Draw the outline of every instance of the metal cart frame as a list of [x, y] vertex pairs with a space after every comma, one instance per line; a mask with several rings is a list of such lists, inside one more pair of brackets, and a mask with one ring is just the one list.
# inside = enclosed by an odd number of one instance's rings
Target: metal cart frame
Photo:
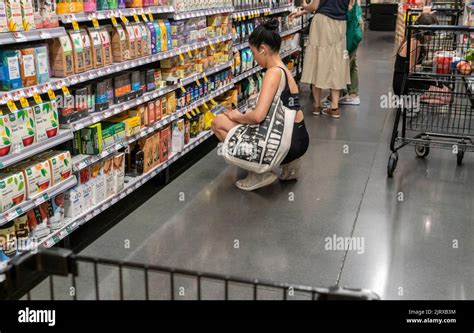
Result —
[[[387, 177], [392, 177], [398, 161], [398, 150], [407, 145], [415, 145], [416, 156], [423, 158], [428, 156], [431, 147], [456, 150], [457, 164], [461, 166], [465, 151], [474, 151], [473, 137], [474, 133], [474, 97], [469, 76], [457, 73], [450, 67], [450, 73], [431, 73], [421, 72], [413, 68], [409, 68], [410, 58], [414, 52], [410, 49], [411, 45], [407, 42], [407, 56], [405, 61], [406, 69], [401, 90], [411, 96], [425, 96], [430, 93], [428, 90], [410, 88], [413, 83], [427, 81], [436, 81], [450, 88], [449, 96], [451, 103], [441, 106], [432, 106], [421, 103], [421, 117], [408, 117], [407, 113], [411, 110], [403, 106], [397, 109], [390, 145], [392, 153], [389, 158], [387, 168]], [[437, 36], [443, 36], [443, 40], [432, 40], [430, 43], [446, 51], [467, 50], [474, 46], [471, 42], [471, 36], [474, 32], [474, 27], [431, 25], [433, 26], [418, 26], [410, 25], [407, 29], [407, 41], [411, 39], [417, 33], [428, 33]], [[444, 94], [448, 97], [446, 93], [431, 93], [433, 98]], [[407, 131], [418, 132], [412, 137], [408, 137]], [[437, 49], [430, 49], [432, 53]]]
[[[258, 280], [249, 279], [210, 273], [199, 272], [154, 265], [88, 257], [73, 254], [72, 251], [60, 248], [42, 249], [35, 253], [30, 252], [13, 259], [0, 274], [3, 278], [3, 283], [0, 284], [0, 299], [19, 299], [26, 294], [28, 301], [30, 297], [29, 290], [42, 280], [49, 279], [50, 299], [55, 300], [53, 276], [71, 277], [71, 286], [76, 288], [79, 275], [78, 264], [89, 264], [93, 266], [94, 278], [94, 288], [96, 300], [100, 300], [100, 286], [98, 278], [98, 267], [103, 265], [118, 268], [119, 274], [118, 285], [120, 300], [124, 300], [124, 287], [123, 270], [128, 269], [143, 273], [143, 281], [145, 288], [145, 301], [150, 299], [150, 289], [155, 286], [150, 285], [149, 275], [153, 273], [166, 274], [169, 279], [169, 290], [170, 300], [174, 300], [176, 290], [175, 279], [179, 276], [191, 278], [196, 282], [196, 300], [203, 300], [202, 285], [205, 280], [219, 282], [223, 288], [225, 300], [231, 300], [229, 292], [230, 288], [236, 285], [240, 287], [251, 288], [253, 300], [259, 300], [259, 292], [268, 288], [281, 295], [281, 300], [288, 300], [289, 291], [305, 296], [309, 300], [378, 300], [379, 296], [370, 290], [362, 289], [353, 289], [337, 287], [325, 288], [317, 288]], [[76, 292], [70, 300], [77, 300]]]

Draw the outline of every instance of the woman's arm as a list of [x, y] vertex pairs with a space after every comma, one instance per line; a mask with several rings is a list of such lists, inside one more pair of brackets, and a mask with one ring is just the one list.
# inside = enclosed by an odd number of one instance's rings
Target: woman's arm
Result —
[[231, 112], [229, 115], [231, 120], [235, 121], [241, 124], [258, 124], [262, 122], [267, 115], [273, 101], [274, 97], [278, 90], [282, 74], [278, 68], [272, 68], [268, 69], [264, 77], [262, 85], [257, 104], [253, 110], [243, 114], [239, 112]]
[[418, 47], [418, 42], [414, 37], [411, 41], [410, 50], [411, 55], [406, 55], [410, 57], [409, 71], [414, 71], [415, 69], [416, 64], [418, 63], [418, 59], [421, 51], [419, 45]]

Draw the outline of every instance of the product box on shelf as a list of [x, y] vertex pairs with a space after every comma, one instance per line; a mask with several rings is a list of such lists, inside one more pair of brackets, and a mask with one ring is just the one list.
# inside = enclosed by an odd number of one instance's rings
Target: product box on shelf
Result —
[[138, 45], [137, 47], [137, 42], [134, 31], [133, 26], [129, 25], [128, 25], [124, 27], [127, 44], [129, 47], [129, 55], [130, 59], [134, 59], [138, 57], [137, 51]]
[[48, 51], [46, 46], [42, 45], [35, 48], [35, 53], [37, 84], [41, 84], [49, 82], [50, 79], [49, 68]]
[[142, 37], [140, 26], [138, 24], [134, 24], [130, 27], [133, 29], [133, 33], [135, 38], [135, 43], [136, 49], [135, 48], [136, 57], [135, 55], [136, 58], [143, 57]]
[[30, 106], [28, 108], [15, 111], [8, 113], [9, 123], [11, 134], [11, 152], [17, 152], [21, 150], [21, 149], [30, 145], [35, 142], [35, 126], [33, 110]]
[[9, 260], [17, 255], [17, 240], [15, 230], [15, 226], [13, 221], [10, 221], [0, 227], [0, 262], [8, 261]]
[[74, 218], [78, 216], [84, 212], [82, 209], [82, 195], [81, 191], [78, 190], [78, 186], [77, 186], [64, 193], [64, 202], [65, 216], [67, 217]]
[[67, 36], [63, 36], [54, 39], [48, 42], [49, 48], [50, 58], [52, 62], [51, 66], [52, 70], [52, 75], [55, 77], [66, 77], [74, 74], [74, 67], [73, 50], [70, 38]]
[[141, 128], [145, 127], [146, 123], [145, 109], [145, 105], [141, 105], [134, 109], [128, 110], [128, 112], [127, 112], [129, 117], [139, 117], [141, 126], [139, 127]]
[[49, 219], [49, 226], [51, 230], [57, 230], [64, 226], [65, 209], [64, 204], [65, 200], [64, 195], [64, 193], [60, 193], [53, 198], [48, 201], [50, 208], [49, 206], [51, 213]]
[[68, 31], [72, 44], [73, 57], [74, 65], [74, 72], [77, 73], [81, 73], [85, 71], [84, 45], [82, 39], [81, 32], [79, 31]]
[[3, 32], [9, 32], [7, 19], [6, 12], [5, 1], [0, 1], [0, 33]]
[[20, 203], [25, 200], [26, 194], [25, 185], [25, 181], [23, 173], [16, 171], [17, 172], [4, 173], [0, 173], [0, 212], [3, 212]]
[[22, 15], [23, 22], [23, 26], [25, 30], [29, 30], [36, 29], [34, 15], [33, 5], [32, 0], [20, 0], [21, 11]]
[[105, 189], [106, 196], [107, 198], [115, 194], [114, 189], [114, 184], [113, 163], [113, 157], [108, 157], [110, 158], [106, 158], [103, 162], [103, 169], [105, 180], [105, 185], [106, 191]]
[[72, 172], [72, 163], [71, 156], [69, 151], [49, 151], [36, 156], [32, 158], [39, 161], [42, 160], [46, 160], [48, 161], [51, 174], [51, 185], [55, 185], [67, 179], [71, 176]]
[[161, 149], [160, 142], [160, 132], [158, 132], [151, 136], [152, 140], [153, 149], [152, 147], [153, 160], [153, 166], [156, 166], [161, 163], [160, 162], [161, 155], [160, 150]]
[[141, 36], [142, 44], [142, 55], [145, 56], [149, 55], [151, 54], [150, 43], [150, 36], [149, 31], [144, 23], [143, 23], [138, 24], [138, 25]]
[[84, 63], [84, 71], [88, 71], [94, 68], [93, 60], [92, 55], [92, 48], [91, 41], [89, 35], [85, 29], [80, 29], [80, 33], [82, 40], [83, 45]]
[[26, 213], [29, 227], [30, 231], [30, 237], [39, 239], [49, 235], [50, 231], [48, 224], [48, 203], [46, 202], [39, 206], [34, 208], [30, 210]]
[[48, 189], [51, 185], [51, 172], [48, 160], [43, 160], [41, 161], [27, 161], [19, 164], [11, 169], [18, 171], [22, 171], [24, 175], [26, 187], [26, 195], [28, 199], [30, 199]]
[[163, 128], [160, 132], [160, 161], [163, 162], [167, 160], [169, 156], [171, 144], [171, 139], [170, 126], [168, 125]]
[[125, 166], [125, 153], [117, 153], [117, 154], [113, 156], [113, 167], [114, 187], [114, 191], [115, 193], [119, 193], [123, 190], [124, 186]]
[[145, 173], [149, 171], [154, 166], [153, 149], [153, 138], [151, 137], [147, 137], [145, 138], [140, 140], [140, 147], [142, 148], [143, 154], [143, 172]]
[[107, 123], [102, 123], [102, 138], [103, 146], [105, 147], [109, 147], [113, 145], [115, 143], [114, 130], [113, 124]]
[[139, 116], [118, 115], [118, 116], [111, 117], [108, 121], [114, 123], [120, 122], [124, 123], [125, 127], [125, 134], [127, 138], [136, 134], [140, 131], [141, 125]]
[[91, 166], [91, 173], [92, 195], [92, 205], [96, 205], [105, 200], [106, 198], [106, 186], [105, 177], [102, 165], [102, 161], [101, 161]]
[[150, 52], [151, 54], [155, 54], [158, 52], [156, 46], [156, 34], [155, 27], [153, 23], [154, 22], [146, 22], [146, 26], [148, 30], [148, 34], [150, 39]]
[[21, 4], [20, 0], [5, 0], [6, 6], [6, 12], [7, 20], [10, 32], [11, 31], [23, 31], [24, 29], [23, 24], [23, 20], [21, 10]]
[[125, 73], [114, 77], [113, 79], [114, 97], [114, 102], [117, 104], [130, 100], [131, 84], [130, 72], [125, 72]]
[[90, 210], [93, 204], [92, 203], [92, 187], [90, 182], [86, 182], [77, 186], [78, 191], [81, 193], [81, 205], [82, 211], [86, 211]]
[[103, 148], [101, 127], [101, 123], [97, 123], [80, 130], [81, 142], [81, 154], [92, 155], [96, 155], [101, 153]]
[[59, 25], [59, 19], [57, 13], [57, 4], [55, 0], [41, 0], [41, 14], [42, 18], [43, 28], [49, 28], [58, 27]]
[[10, 90], [17, 89], [22, 87], [22, 81], [20, 67], [20, 57], [21, 55], [19, 50], [0, 50], [0, 84], [2, 90]]
[[84, 12], [89, 12], [87, 13], [95, 12], [97, 9], [96, 0], [84, 0], [83, 2]]
[[93, 67], [95, 68], [99, 68], [104, 66], [104, 52], [100, 36], [100, 32], [97, 29], [93, 28], [89, 28], [87, 29], [91, 42], [91, 52]]
[[108, 31], [104, 26], [103, 28], [99, 29], [99, 33], [101, 40], [103, 52], [103, 57], [105, 67], [106, 66], [112, 64], [114, 60], [110, 35]]
[[35, 48], [26, 48], [20, 50], [20, 68], [22, 79], [22, 83], [24, 87], [36, 85], [37, 83], [36, 69], [35, 58]]
[[23, 252], [28, 250], [31, 249], [30, 229], [28, 223], [28, 218], [26, 214], [24, 214], [14, 219], [13, 222], [15, 226], [15, 232], [18, 246], [17, 247], [18, 252]]
[[36, 142], [40, 142], [56, 136], [58, 132], [58, 112], [56, 102], [55, 100], [51, 101], [46, 101], [40, 104], [34, 105], [33, 108], [35, 126]]
[[172, 152], [173, 152], [177, 153], [182, 151], [184, 147], [184, 119], [179, 119], [181, 120], [174, 121], [172, 127]]
[[127, 36], [125, 29], [119, 25], [113, 26], [112, 35], [112, 49], [113, 61], [119, 62], [131, 59], [130, 55], [131, 49], [130, 41]]
[[4, 156], [10, 153], [12, 146], [12, 140], [11, 129], [8, 115], [4, 115], [0, 113], [0, 156]]

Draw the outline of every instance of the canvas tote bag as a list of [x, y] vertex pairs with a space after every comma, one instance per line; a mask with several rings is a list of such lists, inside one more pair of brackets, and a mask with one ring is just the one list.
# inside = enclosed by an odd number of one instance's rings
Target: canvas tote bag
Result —
[[281, 101], [280, 96], [286, 85], [286, 78], [284, 70], [279, 68], [282, 73], [279, 87], [266, 117], [260, 124], [247, 125], [243, 124], [237, 126], [230, 130], [226, 138], [222, 147], [222, 153], [226, 161], [249, 171], [260, 173], [266, 172], [278, 167], [286, 156], [290, 148], [293, 129], [296, 111], [285, 107]]

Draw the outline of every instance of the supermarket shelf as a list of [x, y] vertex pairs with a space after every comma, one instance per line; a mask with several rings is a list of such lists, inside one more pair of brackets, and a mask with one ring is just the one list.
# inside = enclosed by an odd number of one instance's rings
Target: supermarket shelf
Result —
[[262, 70], [262, 67], [261, 67], [258, 65], [256, 66], [250, 70], [244, 72], [233, 78], [233, 82], [236, 83], [258, 72]]
[[301, 51], [301, 47], [300, 47], [284, 52], [281, 53], [281, 58], [284, 58], [294, 53]]
[[13, 207], [0, 215], [0, 226], [10, 221], [32, 209], [38, 206], [58, 194], [62, 193], [75, 186], [77, 182], [76, 176], [71, 176], [66, 180], [62, 182], [51, 187], [33, 198], [26, 200], [19, 204]]
[[204, 76], [208, 76], [230, 67], [233, 63], [233, 61], [228, 61], [228, 62], [221, 64], [220, 64], [205, 71], [201, 73], [194, 74], [189, 77], [180, 80], [178, 88], [181, 86], [184, 86], [191, 83], [203, 78]]
[[292, 11], [295, 7], [293, 5], [290, 5], [286, 6], [282, 6], [284, 7], [269, 9], [271, 8], [262, 8], [258, 9], [246, 10], [235, 11], [232, 16], [232, 18], [237, 18], [247, 16], [254, 16], [262, 14], [269, 15], [271, 15], [279, 13], [288, 11]]
[[79, 130], [90, 125], [111, 117], [114, 115], [118, 114], [156, 98], [166, 94], [182, 86], [186, 85], [204, 77], [211, 75], [226, 68], [231, 66], [232, 60], [223, 64], [219, 65], [207, 70], [203, 73], [194, 74], [188, 78], [181, 80], [179, 84], [170, 86], [145, 93], [141, 97], [122, 103], [114, 105], [108, 109], [100, 112], [94, 113], [89, 116], [69, 124], [60, 125], [64, 128], [69, 128], [75, 131]]
[[173, 6], [149, 6], [151, 7], [139, 8], [128, 8], [113, 10], [101, 10], [89, 13], [85, 13], [83, 12], [79, 13], [59, 15], [60, 22], [67, 24], [73, 21], [81, 22], [85, 22], [92, 21], [93, 17], [99, 20], [109, 19], [113, 16], [118, 18], [122, 16], [132, 16], [135, 14], [141, 15], [142, 14], [153, 14], [172, 13], [175, 11]]
[[192, 11], [186, 12], [176, 13], [173, 15], [173, 19], [178, 20], [186, 19], [211, 15], [226, 13], [232, 12], [234, 11], [234, 7], [230, 6], [228, 7], [216, 8], [212, 9], [208, 9]]
[[129, 101], [118, 104], [112, 105], [109, 109], [102, 111], [93, 113], [87, 117], [81, 119], [69, 124], [64, 124], [60, 127], [72, 129], [73, 131], [77, 131], [83, 128], [106, 119], [130, 109], [134, 107], [142, 104], [148, 102], [148, 101], [166, 94], [176, 89], [176, 85], [174, 85], [148, 92], [139, 97]]
[[233, 87], [233, 83], [231, 83], [218, 89], [205, 97], [182, 109], [171, 115], [165, 117], [151, 126], [144, 128], [138, 133], [124, 140], [104, 149], [101, 154], [95, 155], [80, 155], [73, 157], [73, 165], [74, 171], [78, 171], [87, 167], [113, 154], [119, 150], [126, 147], [130, 144], [154, 132], [181, 117], [191, 110], [200, 106], [225, 92]]
[[302, 29], [301, 26], [297, 26], [297, 27], [292, 28], [282, 32], [280, 32], [280, 36], [283, 37], [293, 34], [301, 30]]
[[31, 97], [36, 93], [42, 94], [47, 92], [49, 89], [58, 90], [64, 85], [69, 86], [91, 80], [111, 74], [121, 72], [128, 69], [151, 63], [187, 52], [214, 44], [232, 39], [232, 34], [228, 34], [223, 36], [212, 38], [202, 42], [198, 42], [178, 48], [136, 59], [113, 64], [99, 69], [95, 69], [84, 73], [75, 74], [65, 78], [52, 78], [49, 83], [28, 87], [22, 88], [8, 92], [3, 93], [0, 97], [0, 105], [5, 104], [8, 99], [18, 100], [22, 97]]
[[213, 135], [212, 131], [205, 131], [195, 138], [190, 140], [190, 142], [184, 148], [182, 152], [173, 154], [169, 156], [168, 160], [157, 166], [145, 174], [138, 177], [125, 177], [129, 182], [125, 184], [125, 188], [120, 193], [106, 199], [102, 202], [94, 206], [89, 210], [74, 218], [66, 219], [65, 224], [62, 228], [44, 238], [38, 243], [38, 247], [44, 247], [48, 248], [53, 246], [69, 235], [79, 227], [110, 207], [136, 190], [141, 187], [144, 183], [148, 181], [164, 170], [173, 163]]
[[241, 50], [241, 49], [249, 47], [249, 43], [247, 42], [243, 42], [245, 43], [236, 44], [238, 45], [233, 46], [233, 50], [236, 51]]
[[55, 27], [57, 28], [40, 29], [36, 29], [27, 31], [11, 32], [0, 33], [0, 45], [4, 45], [25, 42], [29, 42], [33, 41], [49, 39], [65, 36], [66, 34], [64, 27]]
[[74, 137], [70, 131], [62, 131], [60, 130], [57, 136], [54, 137], [27, 147], [18, 152], [7, 155], [0, 158], [0, 169], [2, 169], [12, 165], [30, 157], [46, 150], [47, 150], [72, 139]]
[[[291, 34], [295, 33], [301, 30], [301, 26], [298, 26], [279, 33], [281, 37], [287, 36]], [[237, 44], [233, 46], [233, 49], [234, 51], [241, 50], [241, 49], [249, 47], [249, 43], [248, 42], [244, 42], [244, 43]]]

